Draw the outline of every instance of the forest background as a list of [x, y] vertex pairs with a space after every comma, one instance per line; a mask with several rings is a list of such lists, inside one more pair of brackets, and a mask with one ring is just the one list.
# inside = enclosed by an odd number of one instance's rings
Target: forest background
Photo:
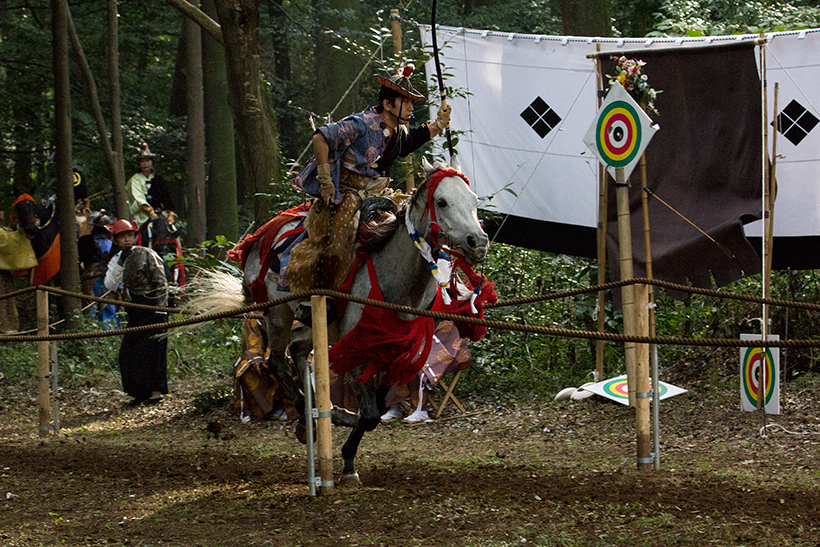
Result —
[[[429, 24], [432, 3], [413, 1], [391, 4], [368, 0], [203, 0], [197, 6], [222, 28], [200, 26], [181, 12], [192, 12], [184, 0], [51, 0], [4, 0], [0, 6], [0, 208], [8, 214], [13, 199], [23, 191], [39, 198], [53, 192], [66, 195], [59, 173], [76, 167], [83, 175], [95, 207], [124, 216], [120, 185], [137, 169], [132, 155], [143, 141], [156, 153], [156, 171], [169, 181], [181, 216], [180, 226], [190, 259], [206, 266], [216, 263], [216, 247], [234, 244], [242, 234], [304, 198], [289, 187], [289, 176], [308, 160], [311, 123], [338, 120], [373, 103], [378, 90], [371, 74], [394, 73], [407, 61], [421, 68], [432, 52], [421, 48], [415, 22]], [[820, 2], [814, 0], [739, 2], [727, 0], [463, 0], [438, 3], [438, 24], [523, 33], [596, 36], [692, 36], [788, 30], [820, 26]], [[594, 366], [594, 346], [587, 341], [493, 332], [473, 348], [476, 366], [491, 373], [473, 383], [477, 390], [490, 379], [494, 389], [519, 388], [543, 392], [578, 383]], [[483, 272], [496, 282], [502, 299], [587, 286], [597, 279], [594, 261], [495, 245]], [[658, 333], [735, 338], [741, 332], [754, 332], [758, 306], [697, 297], [681, 302], [660, 293]], [[220, 324], [206, 327], [195, 340], [182, 337], [172, 343], [171, 374], [222, 370], [234, 361], [239, 348], [238, 325]], [[533, 305], [524, 310], [491, 312], [489, 318], [594, 331], [595, 295]], [[66, 362], [77, 376], [107, 374], [116, 358], [110, 345], [66, 344]], [[773, 297], [819, 300], [817, 271], [787, 272], [773, 275]], [[773, 332], [792, 338], [816, 336], [816, 312], [773, 311]], [[785, 362], [785, 377], [798, 377], [816, 369], [814, 350], [792, 350]], [[389, 12], [397, 8], [403, 20], [403, 54], [394, 57]], [[5, 359], [8, 346], [0, 348], [0, 359], [7, 375], [30, 374], [28, 358]], [[420, 164], [420, 154], [432, 157], [429, 145], [398, 166], [393, 176], [399, 184]], [[739, 281], [728, 289], [760, 295], [760, 276]], [[665, 361], [684, 361], [696, 350], [664, 347]], [[607, 344], [609, 366], [617, 369], [622, 348]], [[619, 330], [620, 315], [607, 305], [608, 330]], [[417, 70], [413, 85], [426, 91], [422, 70]], [[427, 104], [416, 111], [416, 121], [428, 119]], [[98, 326], [83, 318], [76, 327], [96, 330]]]

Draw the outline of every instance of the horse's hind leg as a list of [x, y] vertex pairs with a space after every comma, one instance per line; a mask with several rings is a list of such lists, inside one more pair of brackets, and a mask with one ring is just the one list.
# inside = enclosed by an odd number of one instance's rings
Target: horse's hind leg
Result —
[[[287, 392], [303, 420], [304, 406], [304, 396], [299, 382], [295, 380], [286, 353], [291, 335], [291, 330], [293, 322], [293, 312], [288, 305], [280, 305], [271, 309], [267, 320], [268, 326], [267, 330], [268, 344], [271, 353], [268, 363], [269, 369], [275, 376], [281, 387]], [[299, 440], [304, 443], [304, 438]]]
[[378, 388], [375, 380], [372, 378], [363, 385], [353, 381], [351, 385], [356, 393], [359, 405], [358, 414], [358, 423], [349, 436], [342, 449], [342, 453], [344, 464], [341, 481], [342, 485], [361, 485], [359, 476], [355, 469], [354, 461], [361, 441], [365, 432], [374, 430], [379, 424], [383, 405], [379, 403], [384, 400], [386, 390]]

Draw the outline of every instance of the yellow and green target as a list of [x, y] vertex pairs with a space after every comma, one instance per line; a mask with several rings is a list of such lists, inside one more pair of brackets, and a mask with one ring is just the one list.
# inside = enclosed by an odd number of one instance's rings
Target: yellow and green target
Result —
[[637, 111], [629, 102], [618, 100], [605, 105], [598, 118], [596, 133], [596, 143], [600, 158], [611, 167], [623, 167], [631, 163], [639, 154], [642, 135], [641, 122]]
[[748, 401], [755, 405], [757, 405], [759, 390], [759, 367], [763, 366], [763, 379], [765, 400], [764, 405], [768, 405], [772, 398], [774, 391], [775, 368], [773, 356], [770, 348], [761, 348], [748, 348], [743, 355], [741, 370], [742, 391]]
[[[628, 383], [626, 377], [617, 377], [603, 383], [603, 391], [612, 398], [624, 400], [628, 400], [629, 395], [628, 392]], [[659, 397], [663, 398], [669, 388], [662, 382], [659, 387]]]

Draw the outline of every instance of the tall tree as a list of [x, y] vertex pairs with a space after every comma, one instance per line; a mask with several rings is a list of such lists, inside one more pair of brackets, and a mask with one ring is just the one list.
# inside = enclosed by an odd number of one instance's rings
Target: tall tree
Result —
[[270, 217], [270, 186], [281, 179], [281, 158], [275, 117], [263, 84], [259, 59], [258, 42], [259, 0], [215, 0], [225, 46], [229, 93], [244, 173], [254, 193], [254, 213], [256, 225], [261, 227]]
[[[236, 171], [236, 156], [233, 121], [230, 109], [224, 47], [206, 33], [202, 35], [203, 76], [205, 108], [206, 150], [208, 161], [208, 174], [206, 194], [206, 202], [207, 238], [212, 239], [217, 235], [222, 235], [230, 241], [237, 241], [239, 236], [238, 229]], [[213, 18], [217, 17], [213, 0], [202, 0], [202, 10]]]
[[78, 35], [74, 26], [73, 19], [69, 12], [68, 17], [68, 26], [70, 39], [75, 59], [80, 68], [84, 80], [85, 80], [92, 109], [104, 157], [108, 167], [109, 179], [111, 181], [115, 204], [119, 199], [125, 201], [125, 189], [119, 175], [122, 162], [118, 160], [117, 156], [113, 153], [97, 91], [97, 86], [87, 60]]
[[200, 243], [205, 240], [205, 140], [203, 82], [201, 29], [198, 24], [186, 17], [183, 24], [185, 38], [186, 106], [187, 121], [186, 125], [187, 149], [186, 174], [189, 206], [188, 213], [188, 243]]
[[609, 0], [561, 0], [561, 10], [563, 21], [563, 30], [565, 35], [574, 36], [599, 36], [606, 37], [612, 35]]
[[[335, 48], [339, 43], [335, 35], [343, 31], [348, 34], [362, 29], [362, 21], [359, 0], [314, 0], [314, 8], [316, 19], [314, 28], [315, 80], [314, 110], [323, 115], [332, 111], [348, 91], [349, 86], [354, 82], [364, 61], [350, 54]], [[333, 116], [337, 121], [358, 109], [358, 96], [349, 93], [336, 110]]]
[[115, 214], [118, 218], [126, 219], [131, 218], [125, 193], [125, 179], [121, 112], [120, 93], [119, 59], [118, 22], [117, 0], [108, 0], [108, 64], [110, 95], [109, 100], [111, 115], [112, 151], [115, 157], [118, 173], [113, 185], [114, 206]]
[[[74, 292], [80, 292], [79, 258], [77, 244], [77, 229], [75, 216], [72, 163], [71, 121], [70, 89], [68, 59], [68, 19], [69, 15], [67, 0], [51, 0], [52, 16], [52, 37], [55, 111], [55, 133], [57, 180], [57, 211], [60, 224], [61, 264], [61, 284], [63, 289]], [[64, 298], [66, 315], [70, 323], [75, 311], [79, 309], [81, 303], [75, 298]]]

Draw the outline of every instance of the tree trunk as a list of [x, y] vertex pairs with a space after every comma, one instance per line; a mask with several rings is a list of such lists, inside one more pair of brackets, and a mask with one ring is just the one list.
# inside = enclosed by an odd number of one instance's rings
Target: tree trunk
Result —
[[[359, 6], [359, 0], [314, 0], [314, 8], [316, 15], [316, 24], [314, 28], [315, 54], [315, 112], [323, 115], [331, 112], [342, 98], [350, 85], [356, 78], [363, 62], [352, 55], [333, 48], [335, 38], [324, 31], [328, 29], [349, 32], [361, 29], [362, 23]], [[333, 119], [338, 120], [360, 109], [357, 93], [350, 93], [333, 113]]]
[[215, 0], [225, 43], [227, 73], [231, 104], [243, 168], [254, 195], [254, 209], [256, 226], [260, 226], [270, 218], [270, 186], [280, 179], [281, 159], [274, 113], [270, 107], [261, 77], [258, 48], [258, 10], [259, 0]]
[[118, 23], [117, 0], [108, 0], [108, 59], [110, 94], [112, 149], [117, 166], [117, 177], [112, 182], [113, 188], [114, 210], [116, 217], [122, 219], [131, 219], [125, 189], [125, 178], [121, 121], [119, 66], [118, 37]]
[[[119, 178], [118, 164], [112, 151], [111, 144], [106, 127], [97, 91], [97, 87], [77, 33], [70, 12], [68, 15], [68, 28], [73, 52], [87, 86], [90, 100], [99, 136], [102, 149], [108, 169], [110, 182], [115, 183]], [[121, 190], [124, 196], [124, 187]]]
[[[77, 243], [77, 229], [75, 220], [72, 161], [70, 85], [68, 63], [68, 19], [69, 15], [67, 0], [51, 0], [53, 64], [54, 80], [56, 165], [57, 171], [57, 214], [60, 225], [61, 255], [61, 285], [64, 290], [80, 293], [79, 261]], [[80, 308], [79, 300], [72, 297], [65, 297], [64, 304], [67, 322], [71, 325], [74, 312]]]
[[570, 36], [596, 36], [607, 37], [612, 35], [610, 15], [609, 0], [561, 0], [561, 9], [564, 34]]
[[266, 0], [269, 16], [269, 31], [271, 39], [270, 43], [273, 54], [274, 78], [271, 77], [274, 106], [277, 116], [281, 149], [292, 152], [300, 150], [304, 147], [304, 133], [298, 129], [306, 126], [306, 116], [288, 107], [288, 103], [292, 98], [291, 88], [292, 72], [288, 34], [288, 28], [291, 23], [283, 9], [283, 0]]
[[[233, 120], [230, 111], [224, 47], [206, 34], [202, 38], [202, 44], [204, 85], [206, 144], [208, 163], [208, 181], [206, 193], [206, 202], [207, 238], [212, 240], [217, 235], [221, 235], [233, 242], [238, 240], [237, 188], [236, 183], [236, 163]], [[216, 13], [213, 0], [202, 0], [203, 11], [214, 19]]]
[[187, 177], [187, 191], [189, 199], [188, 222], [188, 244], [199, 244], [205, 240], [205, 143], [203, 83], [201, 30], [198, 24], [185, 17], [183, 31], [185, 35], [186, 80], [187, 98], [186, 105], [187, 121], [186, 125], [187, 147], [186, 173]]

